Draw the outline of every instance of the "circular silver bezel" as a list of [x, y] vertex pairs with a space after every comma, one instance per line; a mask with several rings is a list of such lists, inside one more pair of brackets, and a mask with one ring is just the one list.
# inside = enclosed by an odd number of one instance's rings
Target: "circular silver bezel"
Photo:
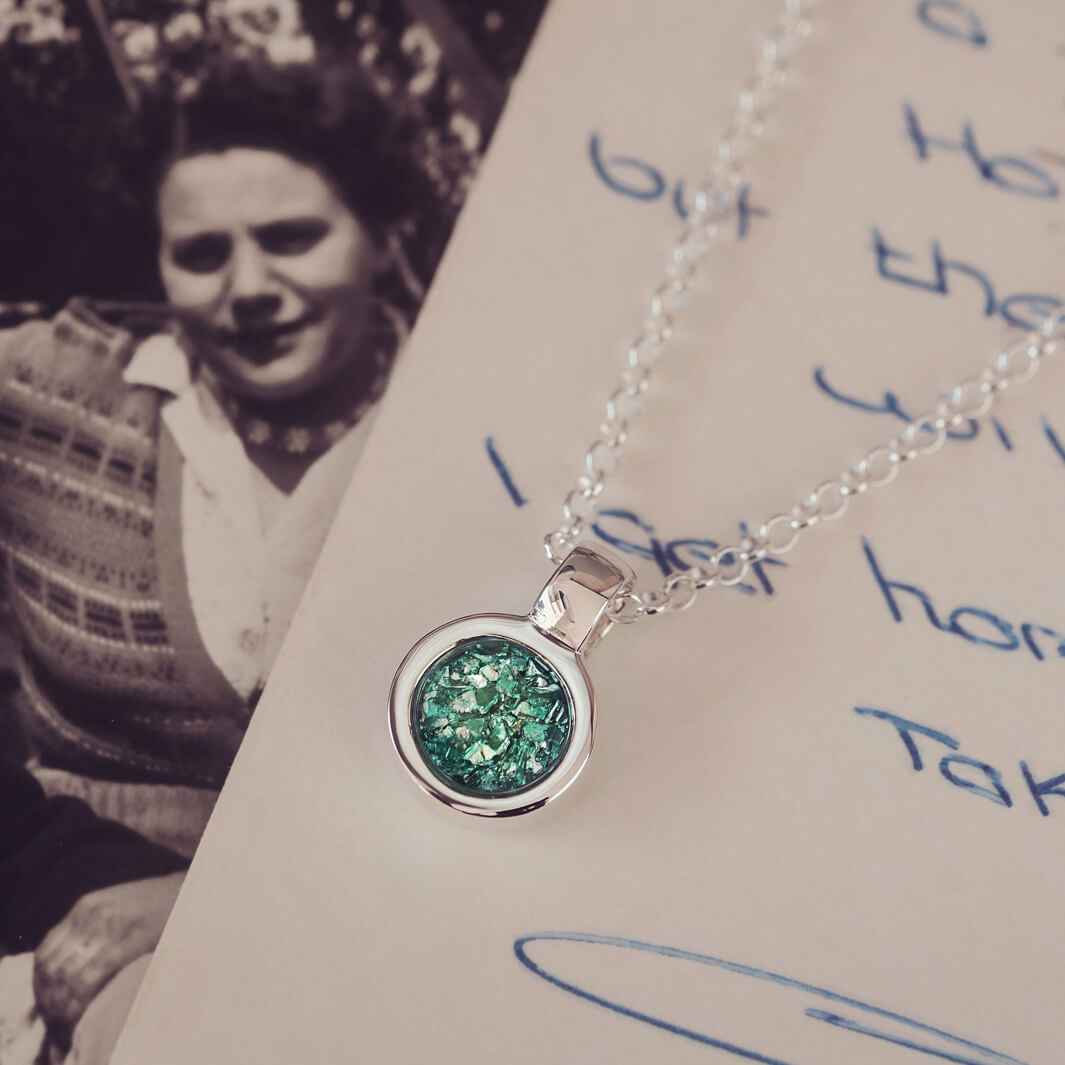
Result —
[[[395, 749], [409, 774], [423, 791], [459, 812], [484, 817], [509, 817], [539, 809], [563, 792], [573, 781], [586, 762], [594, 739], [595, 710], [592, 686], [580, 657], [537, 629], [528, 618], [509, 615], [485, 614], [456, 619], [434, 630], [419, 640], [404, 658], [394, 678], [389, 696], [389, 725]], [[411, 704], [419, 681], [427, 669], [442, 655], [464, 640], [495, 635], [523, 644], [550, 664], [567, 688], [572, 708], [570, 744], [555, 769], [539, 782], [515, 794], [502, 796], [475, 796], [451, 787], [427, 766], [413, 733]]]

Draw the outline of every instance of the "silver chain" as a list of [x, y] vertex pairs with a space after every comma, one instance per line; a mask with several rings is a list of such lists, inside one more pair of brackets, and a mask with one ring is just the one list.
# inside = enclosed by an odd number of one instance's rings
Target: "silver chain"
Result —
[[[629, 347], [619, 385], [608, 397], [599, 434], [584, 456], [583, 470], [562, 504], [562, 521], [543, 541], [549, 559], [559, 564], [598, 514], [599, 498], [627, 440], [630, 423], [637, 414], [699, 266], [735, 210], [740, 189], [746, 184], [744, 163], [764, 131], [766, 119], [778, 91], [788, 80], [787, 64], [813, 28], [807, 14], [819, 0], [788, 0], [760, 48], [754, 75], [740, 91], [733, 120], [720, 139], [708, 179], [695, 190], [693, 205], [681, 234], [673, 244], [662, 282], [653, 291], [643, 330]], [[792, 550], [807, 527], [842, 516], [855, 496], [891, 483], [905, 463], [940, 450], [950, 430], [986, 415], [998, 397], [1013, 384], [1029, 380], [1038, 369], [1042, 358], [1065, 345], [1065, 308], [1050, 315], [1037, 330], [999, 352], [983, 372], [961, 382], [931, 410], [910, 421], [898, 435], [872, 449], [837, 478], [825, 481], [789, 511], [765, 520], [754, 535], [715, 551], [707, 563], [672, 573], [655, 589], [616, 596], [607, 609], [612, 622], [619, 624], [690, 607], [704, 587], [736, 585], [744, 580], [752, 564]]]

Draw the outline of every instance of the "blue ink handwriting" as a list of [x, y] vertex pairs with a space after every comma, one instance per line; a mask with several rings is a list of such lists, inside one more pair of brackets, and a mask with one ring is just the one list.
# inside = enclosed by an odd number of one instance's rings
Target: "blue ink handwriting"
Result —
[[[584, 933], [551, 931], [519, 937], [512, 946], [517, 959], [525, 968], [553, 986], [584, 1001], [663, 1031], [762, 1065], [816, 1065], [824, 1059], [824, 1043], [803, 1053], [801, 1047], [781, 1051], [773, 1017], [795, 1013], [849, 1035], [840, 1037], [840, 1056], [856, 1061], [862, 1058], [853, 1035], [875, 1040], [892, 1063], [911, 1063], [932, 1058], [964, 1065], [1025, 1065], [1016, 1058], [905, 1015], [787, 976], [705, 954], [625, 938]], [[589, 954], [604, 954], [615, 987], [620, 974], [631, 974], [633, 989], [657, 986], [665, 976], [664, 963], [668, 963], [670, 980], [686, 979], [685, 1000], [695, 999], [690, 987], [705, 987], [707, 1021], [694, 1028], [592, 990], [584, 977], [583, 986], [558, 974], [569, 962], [585, 972]], [[742, 978], [746, 994], [758, 996], [761, 1018], [758, 1049], [750, 1045], [749, 1028], [713, 1005], [715, 992], [729, 996], [736, 978]], [[541, 959], [546, 952], [549, 963], [532, 958], [532, 946]], [[712, 1023], [718, 1034], [712, 1035], [706, 1028]]]
[[[683, 537], [665, 541], [655, 535], [655, 527], [630, 510], [614, 508], [601, 510], [591, 529], [605, 543], [624, 553], [655, 562], [663, 576], [688, 569], [709, 560], [722, 546], [718, 541], [703, 537]], [[752, 580], [734, 585], [742, 594], [753, 595], [757, 594], [774, 595], [774, 587], [766, 571], [769, 566], [787, 567], [787, 563], [781, 559], [767, 558], [750, 564]], [[503, 461], [491, 436], [485, 439], [485, 449], [491, 463], [513, 503], [520, 508], [529, 501], [518, 490], [510, 471]], [[741, 521], [739, 528], [741, 538], [749, 535], [748, 526]], [[615, 526], [616, 522], [624, 523], [621, 532]], [[639, 539], [630, 538], [635, 532], [639, 534]]]
[[957, 0], [922, 0], [917, 6], [917, 18], [930, 29], [946, 37], [957, 40], [976, 48], [985, 47], [988, 43], [988, 36], [979, 16], [971, 7]]
[[1065, 462], [1065, 447], [1055, 431], [1044, 416], [1041, 421], [1044, 432], [1056, 454]]
[[[624, 509], [603, 509], [591, 528], [601, 540], [622, 552], [653, 561], [658, 565], [663, 576], [692, 567], [710, 559], [711, 555], [722, 546], [717, 540], [687, 537], [664, 541], [655, 535], [655, 527], [644, 521], [632, 511]], [[774, 595], [774, 588], [766, 572], [766, 566], [787, 566], [787, 562], [774, 558], [767, 558], [751, 564], [751, 572], [758, 584], [742, 582], [734, 586], [748, 596], [757, 594]], [[639, 540], [628, 539], [618, 531], [608, 531], [603, 522], [612, 527], [619, 521], [624, 523], [624, 532], [630, 536], [634, 533], [642, 534]], [[741, 538], [748, 535], [748, 526], [741, 522], [739, 528]]]
[[[885, 389], [882, 401], [872, 402], [844, 393], [829, 383], [824, 366], [817, 366], [814, 370], [813, 379], [816, 386], [826, 395], [840, 403], [868, 413], [888, 415], [908, 424], [913, 418], [894, 392]], [[979, 434], [980, 426], [976, 421], [968, 419], [964, 429], [959, 428], [948, 430], [947, 435], [950, 439], [961, 440], [975, 439]], [[1000, 430], [1006, 450], [1012, 450], [1012, 444], [1004, 430]]]
[[[903, 423], [909, 423], [915, 416], [893, 391], [885, 389], [882, 400], [869, 401], [841, 391], [838, 387], [830, 383], [824, 366], [816, 366], [813, 373], [814, 384], [824, 395], [846, 406], [875, 415], [886, 415]], [[1065, 444], [1044, 415], [1040, 420], [1040, 427], [1054, 454], [1065, 463]], [[975, 439], [980, 436], [981, 428], [979, 423], [970, 419], [961, 427], [946, 431], [947, 438], [964, 442]], [[1006, 452], [1013, 452], [1015, 448], [1013, 436], [997, 418], [991, 417], [987, 423], [995, 430], [995, 437]]]
[[[941, 756], [938, 765], [941, 776], [954, 786], [1006, 808], [1013, 808], [1013, 798], [1004, 783], [1002, 772], [987, 762], [959, 753], [961, 745], [959, 740], [942, 731], [896, 715], [885, 710], [866, 707], [854, 707], [855, 712], [862, 716], [889, 723], [902, 741], [909, 756], [912, 769], [916, 772], [922, 772], [926, 765], [916, 737], [945, 746], [953, 753]], [[1065, 797], [1065, 772], [1039, 780], [1026, 762], [1022, 760], [1019, 764], [1020, 774], [1035, 806], [1043, 817], [1050, 817], [1051, 809], [1045, 800], [1049, 796]]]
[[976, 284], [982, 298], [983, 315], [990, 317], [999, 314], [1007, 324], [1023, 329], [1035, 329], [1047, 315], [1062, 305], [1062, 299], [1054, 295], [1037, 293], [1018, 293], [1000, 299], [990, 278], [980, 268], [956, 259], [952, 260], [945, 257], [938, 241], [931, 243], [931, 278], [898, 270], [896, 263], [913, 263], [914, 256], [890, 246], [880, 231], [874, 227], [872, 249], [880, 278], [942, 296], [951, 295], [950, 278], [955, 275], [966, 277]]
[[1018, 156], [1007, 155], [985, 156], [980, 150], [971, 120], [965, 121], [962, 126], [960, 139], [956, 141], [927, 135], [912, 105], [906, 102], [903, 106], [907, 134], [914, 146], [919, 160], [930, 160], [932, 149], [961, 153], [969, 158], [981, 179], [1011, 193], [1042, 199], [1058, 199], [1060, 187], [1049, 172], [1032, 162]]
[[1065, 659], [1065, 635], [1050, 627], [1030, 622], [1017, 625], [982, 607], [964, 605], [954, 608], [945, 619], [941, 618], [929, 594], [915, 585], [887, 578], [868, 540], [863, 537], [862, 546], [871, 572], [891, 616], [896, 623], [904, 622], [902, 602], [911, 604], [910, 618], [914, 616], [912, 606], [917, 605], [933, 628], [940, 632], [952, 634], [972, 644], [1006, 652], [1026, 649], [1037, 662], [1046, 660], [1048, 653]]
[[[750, 186], [744, 183], [738, 191], [735, 208], [736, 214], [736, 234], [739, 239], [746, 239], [750, 231], [750, 222], [753, 217], [769, 217], [769, 212], [765, 209], [750, 203]], [[690, 210], [685, 201], [685, 187], [682, 180], [678, 180], [674, 188], [673, 205], [676, 213], [683, 220], [687, 220]]]
[[492, 437], [486, 437], [485, 442], [485, 449], [493, 466], [509, 494], [516, 507], [524, 506], [528, 501], [519, 491], [507, 467], [496, 448]]
[[[647, 162], [632, 156], [615, 155], [603, 156], [601, 136], [594, 132], [589, 137], [588, 150], [594, 172], [606, 187], [617, 193], [639, 201], [654, 202], [667, 195], [675, 213], [682, 220], [687, 219], [690, 209], [686, 202], [684, 180], [669, 181], [658, 168]], [[751, 202], [749, 185], [738, 190], [735, 208], [737, 237], [744, 240], [750, 233], [751, 219], [755, 217], [767, 217], [769, 212]]]

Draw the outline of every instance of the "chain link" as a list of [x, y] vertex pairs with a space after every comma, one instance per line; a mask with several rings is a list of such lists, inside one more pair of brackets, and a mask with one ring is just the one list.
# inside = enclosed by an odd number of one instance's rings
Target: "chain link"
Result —
[[[746, 182], [743, 163], [764, 131], [766, 119], [777, 92], [787, 79], [787, 64], [801, 42], [812, 32], [806, 13], [818, 0], [788, 0], [760, 48], [754, 74], [740, 90], [732, 120], [717, 143], [709, 177], [694, 190], [693, 205], [683, 229], [671, 248], [663, 279], [651, 295], [641, 332], [629, 347], [619, 383], [607, 400], [598, 435], [585, 452], [582, 472], [563, 502], [561, 522], [544, 540], [547, 556], [558, 564], [598, 515], [598, 500], [626, 442], [631, 421], [639, 415], [642, 400], [673, 331], [675, 320], [684, 309], [687, 291], [702, 259], [736, 209], [739, 190]], [[672, 584], [668, 602], [687, 602], [682, 583]]]
[[[709, 177], [694, 191], [693, 206], [683, 229], [672, 246], [663, 279], [652, 294], [642, 330], [628, 349], [620, 382], [607, 400], [598, 435], [585, 452], [581, 474], [563, 502], [561, 523], [544, 539], [546, 554], [558, 565], [598, 514], [598, 501], [626, 443], [631, 422], [640, 413], [642, 398], [652, 381], [700, 263], [736, 209], [739, 189], [747, 183], [743, 164], [762, 134], [778, 90], [788, 81], [788, 62], [813, 29], [807, 14], [820, 0], [788, 0], [760, 48], [754, 74], [740, 91], [733, 119], [718, 142]], [[1065, 307], [1050, 315], [1038, 329], [999, 352], [983, 372], [959, 383], [932, 410], [910, 421], [898, 435], [868, 451], [854, 466], [818, 486], [788, 512], [774, 515], [738, 544], [716, 550], [706, 563], [670, 574], [659, 587], [640, 593], [632, 591], [614, 598], [607, 609], [613, 624], [629, 624], [643, 617], [689, 609], [703, 588], [736, 585], [744, 580], [755, 562], [793, 550], [806, 528], [841, 517], [856, 496], [891, 483], [906, 463], [941, 449], [950, 430], [985, 416], [1000, 395], [1012, 385], [1027, 381], [1036, 373], [1043, 357], [1065, 349]]]
[[941, 449], [949, 431], [986, 415], [999, 396], [1013, 385], [1027, 381], [1036, 373], [1044, 357], [1065, 351], [1065, 308], [1046, 318], [1040, 328], [997, 353], [983, 373], [960, 383], [932, 410], [910, 421], [896, 437], [869, 450], [855, 465], [843, 471], [838, 478], [821, 483], [789, 512], [775, 515], [762, 524], [755, 535], [716, 551], [706, 564], [670, 574], [660, 588], [640, 594], [632, 592], [613, 601], [607, 609], [612, 622], [625, 625], [643, 617], [689, 608], [700, 590], [713, 585], [731, 586], [746, 578], [751, 565], [771, 555], [783, 555], [795, 547], [802, 533], [820, 522], [835, 520], [845, 513], [854, 497], [892, 482], [906, 463]]

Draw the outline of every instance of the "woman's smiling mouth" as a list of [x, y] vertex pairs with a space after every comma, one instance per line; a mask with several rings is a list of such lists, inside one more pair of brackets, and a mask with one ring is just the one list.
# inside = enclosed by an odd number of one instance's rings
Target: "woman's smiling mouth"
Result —
[[235, 330], [219, 330], [216, 335], [218, 344], [257, 364], [264, 364], [291, 350], [300, 334], [307, 328], [317, 324], [322, 318], [321, 312], [311, 312], [292, 320], [245, 327]]

